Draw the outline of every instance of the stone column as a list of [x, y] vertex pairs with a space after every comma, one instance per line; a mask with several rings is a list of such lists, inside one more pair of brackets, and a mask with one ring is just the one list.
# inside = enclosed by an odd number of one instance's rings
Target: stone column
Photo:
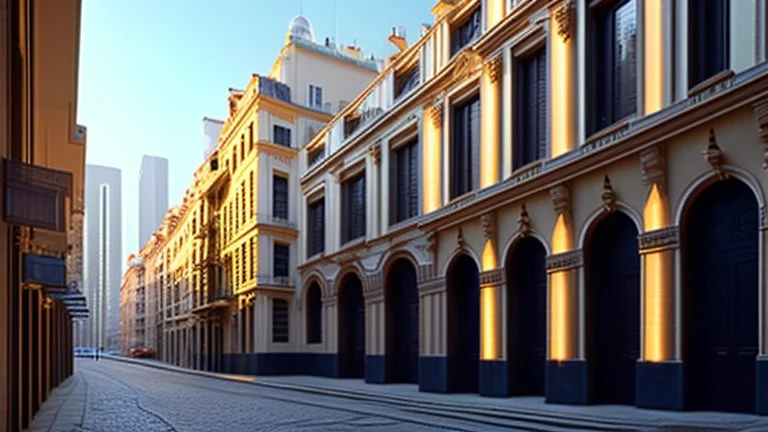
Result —
[[481, 349], [479, 391], [480, 395], [487, 396], [505, 396], [509, 395], [508, 382], [508, 364], [503, 355], [503, 303], [505, 282], [503, 269], [495, 269], [480, 273], [480, 287]]
[[550, 156], [554, 158], [573, 150], [575, 146], [578, 122], [576, 108], [577, 83], [576, 56], [576, 9], [574, 0], [561, 0], [550, 3], [549, 8], [551, 18], [549, 35], [548, 39], [550, 60], [549, 75], [550, 112], [548, 117], [557, 121], [550, 121]]
[[421, 159], [422, 163], [422, 181], [421, 185], [422, 193], [422, 212], [426, 214], [436, 210], [442, 206], [442, 174], [443, 164], [442, 143], [443, 99], [437, 99], [425, 107], [422, 122], [422, 130], [423, 134]]

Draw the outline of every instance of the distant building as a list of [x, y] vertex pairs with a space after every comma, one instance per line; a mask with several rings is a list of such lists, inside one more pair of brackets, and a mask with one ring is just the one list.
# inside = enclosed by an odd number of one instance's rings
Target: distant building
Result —
[[139, 248], [150, 239], [153, 232], [159, 228], [169, 207], [168, 189], [169, 185], [168, 160], [160, 157], [144, 155], [141, 164], [139, 180]]
[[86, 165], [84, 252], [84, 285], [82, 291], [87, 299], [90, 311], [90, 318], [79, 327], [81, 333], [75, 336], [79, 346], [103, 347], [107, 350], [119, 348], [119, 292], [121, 283], [122, 263], [121, 171], [115, 168], [93, 165]]
[[224, 122], [220, 120], [204, 117], [203, 120], [203, 158], [207, 159], [213, 151], [215, 151]]

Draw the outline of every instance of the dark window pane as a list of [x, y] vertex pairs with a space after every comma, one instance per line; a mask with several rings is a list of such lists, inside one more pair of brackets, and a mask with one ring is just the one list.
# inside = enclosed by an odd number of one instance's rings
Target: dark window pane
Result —
[[288, 179], [281, 176], [273, 176], [273, 217], [288, 220]]
[[730, 42], [730, 15], [729, 0], [689, 0], [688, 5], [689, 22], [688, 27], [688, 69], [689, 89], [729, 68]]
[[287, 343], [289, 340], [289, 319], [288, 302], [281, 299], [272, 299], [272, 337], [273, 343]]
[[533, 55], [518, 62], [515, 94], [516, 98], [515, 121], [515, 146], [513, 156], [513, 168], [516, 169], [545, 157], [547, 145], [547, 106], [546, 102], [547, 94], [547, 82], [546, 51], [542, 49]]
[[365, 214], [366, 210], [365, 193], [365, 172], [355, 177], [346, 181], [342, 185], [342, 199], [341, 203], [342, 207], [341, 211], [342, 217], [342, 244], [364, 236], [366, 231], [365, 229], [366, 219]]
[[322, 343], [322, 296], [320, 287], [314, 282], [309, 288], [307, 295], [306, 316], [306, 324], [307, 344]]
[[283, 127], [278, 125], [273, 125], [273, 142], [276, 144], [282, 145], [287, 147], [291, 147], [291, 129]]
[[418, 139], [414, 139], [398, 148], [393, 152], [390, 161], [390, 224], [398, 223], [418, 215], [418, 200], [419, 196], [418, 185]]
[[464, 23], [456, 27], [451, 36], [451, 55], [453, 55], [480, 36], [482, 27], [481, 24], [482, 15], [481, 8], [477, 8]]
[[617, 121], [636, 112], [637, 106], [637, 31], [636, 4], [635, 0], [630, 0], [616, 9], [614, 16], [614, 74], [613, 78], [615, 93], [614, 103], [615, 113], [613, 121]]
[[285, 277], [289, 276], [290, 248], [288, 245], [275, 243], [273, 246], [273, 276], [278, 277]]
[[309, 204], [308, 209], [308, 227], [307, 244], [308, 256], [312, 256], [320, 253], [324, 251], [325, 242], [324, 219], [325, 212], [324, 205], [324, 198], [322, 198]]
[[450, 198], [452, 199], [478, 188], [479, 184], [479, 155], [480, 133], [480, 100], [478, 94], [466, 102], [453, 108], [452, 129], [452, 138], [450, 156], [450, 166], [451, 170], [450, 181]]

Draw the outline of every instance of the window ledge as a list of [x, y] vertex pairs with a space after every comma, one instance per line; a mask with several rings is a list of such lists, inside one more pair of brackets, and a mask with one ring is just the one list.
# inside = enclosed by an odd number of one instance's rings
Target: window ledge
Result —
[[716, 74], [692, 88], [688, 92], [688, 97], [690, 98], [705, 90], [733, 77], [735, 74], [733, 70], [729, 69]]
[[631, 116], [617, 122], [596, 132], [591, 135], [585, 140], [584, 144], [590, 143], [606, 137], [615, 133], [629, 126], [630, 122], [635, 119], [635, 116]]

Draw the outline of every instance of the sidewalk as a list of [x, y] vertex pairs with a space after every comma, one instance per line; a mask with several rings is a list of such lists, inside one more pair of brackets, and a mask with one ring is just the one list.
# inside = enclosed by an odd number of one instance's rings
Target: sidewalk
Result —
[[636, 430], [657, 429], [681, 431], [685, 430], [706, 431], [736, 430], [741, 431], [768, 431], [768, 418], [752, 415], [710, 412], [677, 412], [639, 409], [631, 406], [604, 405], [582, 406], [547, 404], [539, 397], [491, 398], [468, 394], [439, 394], [418, 392], [417, 386], [409, 384], [367, 384], [361, 380], [328, 378], [309, 376], [279, 376], [259, 377], [224, 374], [193, 370], [170, 365], [154, 360], [109, 356], [104, 358], [183, 373], [277, 388], [363, 400], [403, 404], [510, 419], [539, 420], [545, 423], [597, 428], [608, 430]]
[[84, 420], [86, 406], [87, 386], [76, 371], [75, 373], [64, 381], [55, 389], [51, 393], [36, 415], [33, 421], [27, 430], [31, 432], [40, 432], [44, 431], [55, 432], [61, 432], [80, 431]]

